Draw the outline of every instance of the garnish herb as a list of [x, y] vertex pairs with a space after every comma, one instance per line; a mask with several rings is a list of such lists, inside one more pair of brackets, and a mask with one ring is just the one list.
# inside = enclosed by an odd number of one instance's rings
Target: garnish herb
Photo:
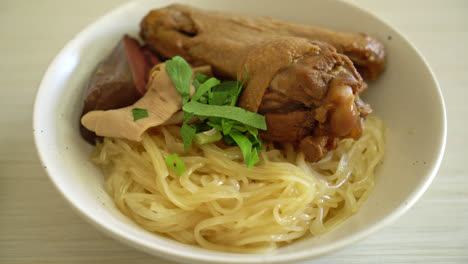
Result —
[[222, 139], [223, 137], [221, 133], [222, 132], [220, 132], [214, 128], [212, 128], [212, 129], [208, 131], [202, 132], [195, 134], [195, 135], [193, 139], [194, 143], [201, 145], [216, 142]]
[[209, 78], [205, 75], [200, 73], [196, 73], [196, 74], [194, 78], [193, 85], [196, 90], [198, 90], [199, 86], [207, 80]]
[[181, 135], [184, 145], [184, 150], [187, 151], [196, 133], [196, 129], [194, 126], [188, 125], [184, 122], [181, 129]]
[[[227, 81], [223, 82], [213, 77], [210, 78], [205, 75], [199, 73], [195, 74], [192, 84], [197, 92], [190, 98], [190, 82], [193, 73], [188, 64], [183, 58], [177, 56], [166, 62], [166, 69], [171, 79], [182, 97], [184, 116], [184, 121], [181, 130], [181, 135], [184, 145], [185, 151], [187, 151], [192, 141], [199, 145], [223, 140], [229, 146], [238, 145], [241, 150], [247, 167], [250, 168], [259, 162], [258, 152], [263, 151], [261, 147], [262, 142], [258, 137], [258, 129], [267, 130], [265, 116], [235, 106], [247, 78], [247, 74], [242, 82], [238, 81]], [[189, 124], [195, 117], [199, 119], [196, 124]], [[171, 167], [166, 159], [169, 167], [173, 168], [173, 162]], [[183, 164], [177, 156], [176, 157]]]
[[191, 101], [198, 101], [204, 94], [208, 92], [214, 87], [220, 84], [220, 81], [215, 78], [212, 77], [204, 82], [204, 83], [200, 85], [195, 94], [192, 96]]
[[179, 158], [177, 154], [172, 154], [165, 159], [165, 163], [166, 163], [168, 167], [175, 171], [179, 176], [183, 174], [183, 173], [186, 169], [185, 165], [181, 159]]
[[212, 105], [233, 105], [234, 97], [236, 96], [238, 87], [238, 82], [236, 81], [226, 81], [221, 84], [213, 90], [211, 97], [209, 99], [209, 104]]
[[203, 116], [218, 117], [237, 121], [239, 122], [259, 129], [266, 130], [266, 126], [265, 117], [256, 113], [248, 111], [242, 108], [228, 105], [221, 105], [223, 106], [203, 104], [195, 101], [191, 101], [184, 105], [182, 109], [186, 112], [191, 113], [195, 115], [201, 115]]
[[175, 56], [170, 60], [166, 61], [166, 70], [169, 76], [173, 82], [176, 88], [182, 97], [183, 104], [187, 103], [189, 99], [190, 95], [190, 90], [192, 74], [192, 71], [189, 65], [183, 58], [179, 56]]
[[231, 120], [222, 119], [221, 121], [221, 125], [223, 134], [228, 135], [230, 134], [231, 130], [234, 125], [235, 121]]
[[204, 83], [207, 79], [208, 81], [208, 76], [205, 75], [205, 74], [197, 72], [195, 75], [195, 77], [193, 79], [193, 83], [192, 83], [194, 88], [198, 91], [198, 89], [202, 83]]
[[234, 131], [228, 135], [232, 137], [232, 138], [237, 144], [240, 148], [248, 168], [251, 168], [255, 163], [259, 162], [259, 158], [257, 152], [257, 148], [252, 148], [253, 146], [252, 142], [248, 139], [248, 137], [241, 133], [237, 131]]
[[132, 111], [133, 117], [133, 121], [137, 121], [137, 120], [145, 118], [149, 116], [148, 113], [147, 109], [137, 108], [133, 108]]

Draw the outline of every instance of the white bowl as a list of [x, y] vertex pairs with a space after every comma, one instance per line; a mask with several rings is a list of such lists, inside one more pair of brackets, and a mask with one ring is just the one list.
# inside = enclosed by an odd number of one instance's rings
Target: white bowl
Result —
[[85, 219], [113, 237], [141, 250], [170, 259], [194, 263], [283, 263], [301, 260], [325, 254], [355, 243], [394, 220], [410, 208], [423, 193], [436, 175], [443, 155], [446, 138], [446, 121], [444, 104], [440, 88], [428, 65], [412, 44], [393, 28], [373, 15], [350, 3], [338, 1], [274, 1], [262, 0], [243, 2], [224, 0], [193, 0], [189, 3], [198, 7], [270, 16], [281, 19], [349, 31], [367, 32], [384, 43], [388, 54], [388, 67], [379, 80], [370, 84], [370, 88], [365, 97], [387, 126], [387, 149], [383, 163], [377, 170], [375, 190], [357, 214], [333, 231], [322, 236], [303, 240], [282, 248], [271, 254], [256, 254], [252, 255], [215, 252], [181, 244], [169, 239], [145, 231], [119, 212], [104, 189], [103, 174], [88, 160], [92, 147], [81, 138], [78, 125], [83, 99], [83, 90], [95, 66], [108, 54], [125, 32], [137, 35], [140, 20], [152, 8], [168, 5], [170, 0], [131, 2], [109, 13], [85, 29], [66, 45], [49, 67], [40, 85], [34, 108], [34, 135], [39, 155], [52, 181], [65, 198]]

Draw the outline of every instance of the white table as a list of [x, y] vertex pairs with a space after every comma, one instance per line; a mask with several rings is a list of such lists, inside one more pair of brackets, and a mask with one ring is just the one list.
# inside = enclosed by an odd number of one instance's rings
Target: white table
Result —
[[[0, 131], [0, 263], [166, 263], [164, 261], [126, 246], [104, 235], [75, 214], [54, 188], [40, 165], [33, 142], [31, 121], [33, 100], [41, 78], [48, 64], [69, 39], [101, 15], [124, 2], [123, 0], [37, 1], [25, 1], [1, 0], [0, 5]], [[374, 12], [403, 32], [422, 52], [436, 73], [446, 100], [449, 127], [446, 154], [438, 175], [424, 196], [408, 213], [391, 225], [356, 245], [307, 263], [468, 263], [468, 153], [467, 127], [468, 121], [468, 55], [468, 1], [459, 0], [433, 1], [419, 0], [415, 1], [397, 0], [390, 1], [358, 0], [358, 4]]]

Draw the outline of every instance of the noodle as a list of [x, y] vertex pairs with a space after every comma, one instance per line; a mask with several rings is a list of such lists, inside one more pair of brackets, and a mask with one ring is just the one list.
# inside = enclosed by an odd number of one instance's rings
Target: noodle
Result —
[[[374, 186], [374, 168], [383, 159], [384, 147], [384, 126], [377, 117], [371, 115], [366, 119], [364, 132], [360, 140], [345, 139], [340, 142], [337, 148], [316, 164], [305, 162], [303, 154], [294, 152], [292, 146], [285, 146], [283, 150], [276, 149], [269, 142], [263, 145], [265, 151], [260, 153], [260, 162], [249, 170], [244, 163], [238, 146], [222, 149], [213, 144], [197, 146], [193, 144], [185, 154], [180, 137], [180, 128], [173, 126], [159, 128], [153, 133], [144, 135], [141, 143], [121, 139], [105, 138], [97, 147], [92, 156], [93, 162], [99, 165], [107, 178], [106, 187], [119, 210], [149, 231], [165, 235], [183, 243], [198, 245], [204, 248], [231, 252], [252, 253], [272, 251], [278, 247], [309, 234], [320, 235], [337, 226], [357, 211], [370, 194]], [[176, 152], [187, 167], [180, 177], [166, 166], [165, 158]]]

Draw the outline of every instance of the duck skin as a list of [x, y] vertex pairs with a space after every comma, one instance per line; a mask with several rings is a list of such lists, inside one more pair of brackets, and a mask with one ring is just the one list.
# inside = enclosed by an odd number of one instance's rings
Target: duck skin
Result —
[[[277, 20], [267, 17], [261, 17], [202, 10], [185, 5], [175, 4], [162, 9], [152, 11], [143, 21], [141, 34], [144, 39], [160, 42], [157, 48], [161, 55], [167, 55], [171, 57], [177, 54], [183, 54], [185, 50], [184, 43], [191, 37], [206, 33], [214, 34], [221, 31], [231, 31], [235, 36], [239, 33], [248, 33], [256, 35], [278, 35], [299, 37], [328, 43], [337, 49], [337, 51], [349, 57], [364, 79], [375, 80], [385, 70], [385, 50], [383, 44], [365, 33], [340, 32], [314, 26], [298, 24]], [[152, 24], [160, 25], [155, 28]], [[157, 29], [158, 33], [153, 30]]]

